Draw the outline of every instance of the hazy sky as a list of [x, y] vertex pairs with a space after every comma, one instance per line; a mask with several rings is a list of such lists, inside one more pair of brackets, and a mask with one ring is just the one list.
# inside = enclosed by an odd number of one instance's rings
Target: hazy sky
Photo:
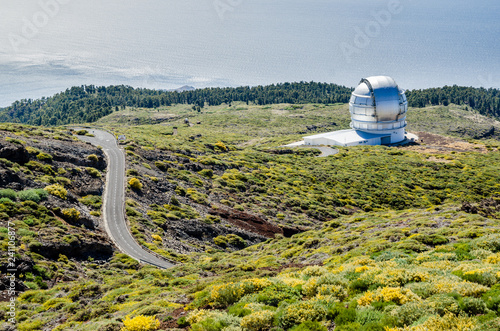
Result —
[[400, 0], [334, 0], [84, 0], [0, 0], [0, 107], [20, 98], [47, 96], [73, 85], [92, 84], [120, 84], [156, 88], [173, 88], [186, 84], [196, 87], [250, 85], [306, 80], [333, 82], [354, 87], [362, 77], [381, 74], [391, 75], [404, 88], [419, 88], [451, 84], [494, 87], [500, 87], [500, 47], [497, 39], [500, 34], [500, 2], [496, 0], [467, 1], [463, 0]]

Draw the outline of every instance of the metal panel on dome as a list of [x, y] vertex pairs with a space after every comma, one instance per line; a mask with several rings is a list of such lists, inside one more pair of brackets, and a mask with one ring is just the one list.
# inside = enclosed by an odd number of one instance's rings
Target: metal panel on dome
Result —
[[367, 128], [371, 131], [404, 128], [406, 124], [407, 101], [403, 90], [400, 90], [397, 84], [391, 77], [383, 76], [373, 76], [362, 80], [353, 93], [349, 104], [352, 120], [351, 127], [362, 130]]

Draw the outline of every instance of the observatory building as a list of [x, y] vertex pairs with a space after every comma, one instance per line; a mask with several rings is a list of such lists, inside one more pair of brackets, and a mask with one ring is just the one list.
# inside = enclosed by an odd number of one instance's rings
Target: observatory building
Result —
[[344, 130], [325, 133], [304, 137], [304, 141], [305, 145], [326, 145], [347, 146], [370, 145], [388, 145], [401, 142], [405, 140], [406, 115], [408, 110], [407, 101], [404, 91], [400, 89], [396, 83], [392, 78], [385, 76], [373, 76], [362, 80], [358, 86], [353, 92], [349, 104], [351, 119], [351, 130]]

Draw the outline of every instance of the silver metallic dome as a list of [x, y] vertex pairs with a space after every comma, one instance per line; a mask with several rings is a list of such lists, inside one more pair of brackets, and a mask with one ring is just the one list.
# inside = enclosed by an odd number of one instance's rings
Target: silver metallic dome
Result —
[[383, 131], [399, 129], [406, 127], [406, 114], [408, 109], [406, 97], [404, 91], [400, 89], [396, 83], [391, 77], [383, 76], [374, 76], [361, 80], [359, 85], [352, 94], [349, 104], [352, 122], [351, 125], [352, 129], [367, 131]]

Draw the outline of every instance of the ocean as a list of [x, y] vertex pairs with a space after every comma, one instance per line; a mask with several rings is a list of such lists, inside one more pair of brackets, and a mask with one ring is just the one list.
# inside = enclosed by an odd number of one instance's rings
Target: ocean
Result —
[[388, 75], [393, 77], [402, 88], [409, 89], [456, 85], [500, 88], [500, 2], [496, 0], [467, 1], [463, 0], [357, 0], [147, 0], [143, 1], [121, 0], [28, 0], [18, 1], [0, 0], [0, 107], [9, 106], [14, 100], [50, 96], [71, 86], [88, 84], [103, 85], [119, 84], [167, 90], [188, 84], [195, 87], [257, 85], [296, 81], [317, 81], [356, 86], [361, 78], [373, 75]]

